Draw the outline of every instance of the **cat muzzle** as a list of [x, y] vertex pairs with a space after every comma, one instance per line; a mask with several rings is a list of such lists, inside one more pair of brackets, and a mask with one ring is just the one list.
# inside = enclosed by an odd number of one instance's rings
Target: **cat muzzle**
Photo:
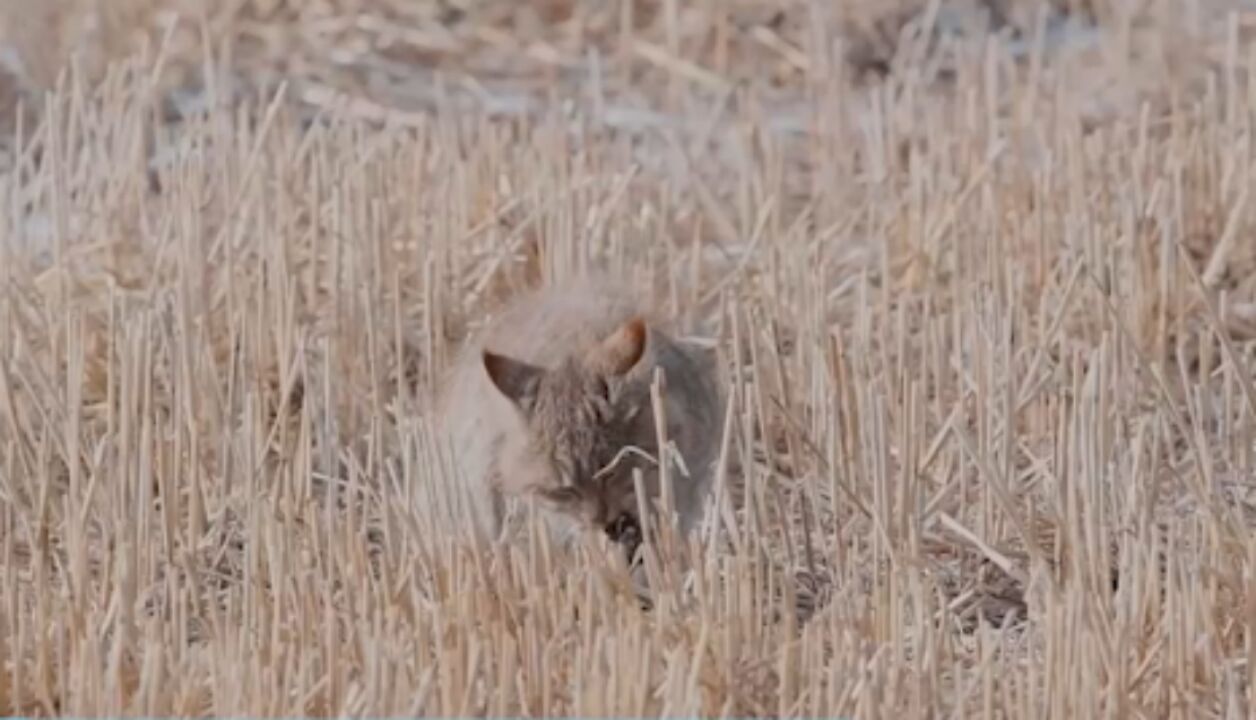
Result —
[[635, 563], [637, 551], [642, 542], [642, 534], [640, 526], [637, 520], [627, 513], [623, 513], [605, 526], [604, 530], [610, 539], [623, 547], [626, 555], [626, 560], [630, 566]]

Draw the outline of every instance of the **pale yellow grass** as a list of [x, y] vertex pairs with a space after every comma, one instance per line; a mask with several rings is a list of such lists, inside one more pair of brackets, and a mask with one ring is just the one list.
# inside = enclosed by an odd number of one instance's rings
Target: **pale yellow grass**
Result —
[[[825, 25], [747, 35], [794, 66], [800, 103], [786, 109], [767, 86], [729, 87], [717, 44], [684, 45], [679, 16], [609, 42], [637, 48], [613, 68], [649, 66], [662, 77], [661, 112], [647, 128], [615, 125], [592, 89], [575, 109], [493, 119], [439, 95], [427, 109], [336, 101], [295, 79], [282, 94], [218, 103], [172, 127], [153, 81], [159, 50], [103, 73], [100, 85], [70, 78], [40, 103], [39, 124], [22, 126], [0, 184], [0, 713], [88, 715], [764, 715], [890, 717], [1248, 717], [1256, 711], [1256, 249], [1250, 196], [1256, 100], [1247, 17], [1202, 19], [1191, 2], [1137, 14], [1106, 3], [1101, 24], [1111, 42], [1084, 54], [1032, 54], [1018, 63], [980, 40], [952, 43], [945, 78], [924, 58], [867, 87], [841, 71]], [[695, 572], [678, 578], [666, 544], [649, 571], [662, 588], [651, 612], [640, 610], [619, 571], [583, 550], [568, 558], [542, 545], [493, 552], [444, 531], [461, 509], [440, 483], [447, 463], [428, 433], [432, 392], [464, 336], [513, 291], [591, 265], [606, 266], [649, 287], [685, 324], [713, 327], [733, 398], [725, 460], [733, 467], [707, 547], [687, 547]]]

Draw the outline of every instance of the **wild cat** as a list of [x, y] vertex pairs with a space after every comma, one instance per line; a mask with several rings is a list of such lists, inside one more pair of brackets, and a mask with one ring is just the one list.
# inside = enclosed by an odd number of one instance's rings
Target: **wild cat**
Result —
[[583, 531], [603, 532], [622, 545], [630, 559], [640, 541], [641, 523], [633, 476], [633, 468], [641, 470], [645, 492], [651, 502], [661, 496], [658, 437], [650, 389], [657, 368], [664, 370], [664, 404], [668, 442], [680, 453], [684, 472], [671, 469], [674, 507], [682, 534], [693, 530], [702, 518], [719, 449], [725, 402], [712, 351], [673, 336], [638, 303], [629, 289], [601, 276], [532, 292], [516, 300], [461, 351], [439, 403], [439, 420], [452, 451], [454, 468], [474, 499], [479, 528], [498, 538], [513, 511], [533, 498], [554, 539], [566, 543]]

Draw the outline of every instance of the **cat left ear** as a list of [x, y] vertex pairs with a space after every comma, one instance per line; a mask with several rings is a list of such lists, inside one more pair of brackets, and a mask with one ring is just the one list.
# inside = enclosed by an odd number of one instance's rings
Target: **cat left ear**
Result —
[[594, 359], [597, 367], [609, 376], [621, 376], [630, 371], [641, 359], [644, 353], [647, 336], [647, 331], [643, 318], [633, 317], [601, 342], [594, 351]]
[[496, 388], [517, 406], [526, 412], [531, 408], [541, 379], [545, 373], [545, 369], [526, 362], [485, 350], [482, 355], [483, 362], [486, 372]]

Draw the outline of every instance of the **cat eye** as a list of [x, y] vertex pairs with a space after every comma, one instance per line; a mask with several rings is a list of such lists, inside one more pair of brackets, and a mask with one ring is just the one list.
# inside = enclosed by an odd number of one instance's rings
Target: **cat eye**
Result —
[[573, 487], [562, 487], [560, 488], [542, 490], [540, 494], [547, 500], [556, 504], [570, 504], [580, 499], [580, 491]]

